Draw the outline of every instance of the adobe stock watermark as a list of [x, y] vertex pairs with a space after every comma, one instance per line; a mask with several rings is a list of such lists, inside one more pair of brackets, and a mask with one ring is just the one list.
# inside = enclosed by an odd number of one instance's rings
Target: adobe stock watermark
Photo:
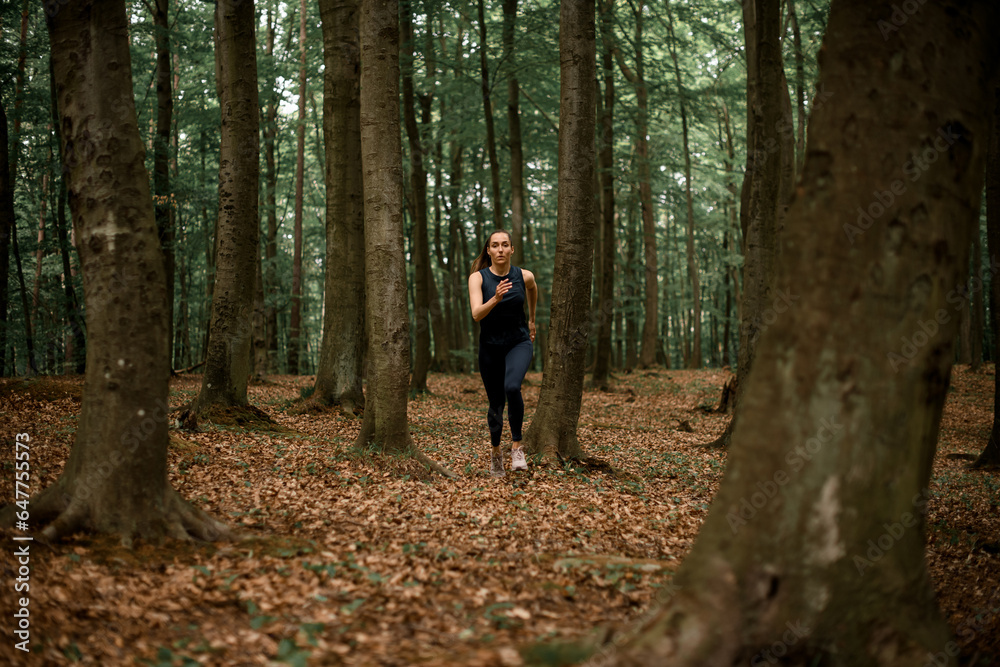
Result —
[[[859, 206], [856, 224], [844, 223], [843, 230], [849, 242], [853, 245], [856, 238], [864, 233], [883, 215], [892, 207], [898, 197], [902, 196], [907, 190], [906, 179], [897, 179], [892, 182], [887, 190], [873, 190], [873, 200], [865, 207]], [[903, 165], [903, 173], [911, 183], [919, 180], [941, 154], [949, 150], [962, 137], [950, 127], [939, 129], [934, 140], [914, 157]]]
[[[912, 365], [914, 359], [920, 350], [929, 344], [940, 332], [942, 326], [950, 322], [952, 316], [946, 308], [939, 308], [931, 318], [918, 320], [918, 329], [908, 336], [900, 336], [901, 345], [898, 351], [887, 352], [887, 359], [893, 371], [898, 373], [900, 366]], [[987, 278], [994, 279], [1000, 269], [1000, 261], [991, 260], [991, 265], [983, 271], [981, 276], [972, 276], [969, 286], [961, 284], [949, 291], [945, 298], [947, 303], [951, 305], [956, 313], [960, 313], [965, 303], [976, 293], [984, 289]]]
[[882, 34], [884, 41], [888, 41], [891, 36], [905, 25], [909, 18], [919, 12], [927, 0], [905, 0], [899, 4], [891, 4], [892, 12], [888, 21], [881, 19], [877, 22], [877, 26]]
[[[780, 468], [773, 473], [772, 477], [756, 484], [757, 490], [748, 497], [744, 496], [738, 504], [738, 511], [731, 508], [727, 514], [727, 521], [734, 535], [754, 517], [792, 478], [784, 468]], [[805, 443], [797, 446], [785, 455], [784, 460], [793, 473], [800, 471], [823, 447], [833, 439], [835, 434], [842, 430], [845, 426], [836, 422], [837, 416], [832, 416], [828, 419], [822, 419], [814, 437], [807, 439]]]
[[866, 570], [872, 567], [886, 555], [901, 539], [907, 530], [917, 525], [920, 517], [925, 511], [929, 496], [929, 490], [924, 488], [910, 500], [916, 512], [903, 512], [897, 521], [891, 523], [883, 523], [884, 532], [877, 537], [868, 540], [864, 557], [856, 554], [851, 558], [859, 574], [862, 578]]

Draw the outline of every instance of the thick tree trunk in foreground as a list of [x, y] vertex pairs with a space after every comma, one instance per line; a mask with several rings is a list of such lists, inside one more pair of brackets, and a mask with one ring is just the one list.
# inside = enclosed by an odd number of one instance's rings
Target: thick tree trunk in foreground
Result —
[[551, 448], [562, 458], [582, 458], [583, 454], [577, 438], [577, 425], [581, 407], [585, 365], [590, 329], [590, 289], [592, 274], [595, 218], [594, 207], [596, 85], [595, 6], [593, 0], [562, 0], [560, 11], [560, 86], [559, 173], [557, 236], [548, 347], [544, 377], [537, 409], [525, 435], [524, 446], [529, 453], [539, 453]]
[[[187, 503], [170, 487], [167, 476], [169, 350], [166, 337], [167, 309], [164, 266], [133, 102], [126, 15], [123, 0], [81, 1], [66, 4], [50, 20], [49, 25], [65, 155], [74, 146], [77, 159], [67, 163], [70, 198], [84, 283], [88, 325], [87, 374], [76, 441], [60, 479], [31, 502], [32, 527], [51, 521], [42, 533], [50, 539], [82, 529], [121, 535], [127, 545], [134, 537], [157, 539], [166, 536], [217, 539], [227, 528]], [[12, 505], [2, 515], [9, 521]]]
[[[834, 0], [823, 50], [820, 82], [841, 100], [813, 112], [800, 194], [792, 206], [783, 235], [786, 261], [778, 285], [794, 285], [803, 299], [763, 334], [747, 384], [724, 480], [696, 542], [675, 578], [681, 591], [612, 657], [612, 665], [755, 665], [777, 655], [783, 665], [876, 666], [955, 665], [945, 653], [950, 631], [936, 608], [925, 562], [923, 513], [959, 319], [947, 295], [965, 282], [970, 236], [977, 220], [989, 129], [983, 81], [991, 80], [997, 22], [985, 3], [929, 2], [907, 20], [904, 35], [879, 39], [879, 21], [890, 21], [891, 7], [860, 0]], [[859, 223], [858, 201], [871, 221]], [[898, 99], [921, 105], [919, 115]]]
[[209, 340], [202, 387], [190, 411], [196, 415], [211, 406], [247, 406], [247, 381], [251, 373], [251, 341], [254, 289], [258, 259], [259, 226], [258, 222], [259, 128], [254, 9], [252, 0], [219, 0], [215, 12], [216, 80], [222, 114], [219, 168], [219, 203], [216, 227], [216, 259]]
[[364, 211], [362, 185], [360, 117], [360, 62], [358, 29], [359, 1], [320, 0], [324, 40], [324, 132], [327, 198], [326, 219], [326, 261], [324, 331], [313, 399], [325, 405], [339, 404], [345, 414], [355, 413], [364, 406], [362, 379], [365, 339], [365, 282]]
[[[989, 102], [992, 118], [986, 174], [987, 246], [989, 262], [990, 286], [992, 294], [991, 305], [1000, 304], [1000, 225], [1000, 88], [991, 87], [992, 97]], [[990, 308], [994, 338], [994, 347], [992, 357], [994, 361], [995, 388], [994, 399], [994, 419], [990, 435], [986, 446], [972, 466], [977, 469], [990, 470], [1000, 470], [1000, 373], [996, 372], [1000, 356], [1000, 313], [995, 306]], [[982, 274], [975, 277], [982, 279]]]
[[454, 474], [417, 452], [409, 432], [407, 410], [410, 356], [409, 326], [403, 232], [402, 148], [400, 134], [399, 91], [399, 41], [398, 6], [396, 0], [362, 0], [360, 16], [361, 79], [360, 114], [364, 209], [366, 317], [368, 345], [368, 387], [363, 423], [356, 444], [359, 448], [371, 447], [383, 453], [407, 453], [448, 477]]

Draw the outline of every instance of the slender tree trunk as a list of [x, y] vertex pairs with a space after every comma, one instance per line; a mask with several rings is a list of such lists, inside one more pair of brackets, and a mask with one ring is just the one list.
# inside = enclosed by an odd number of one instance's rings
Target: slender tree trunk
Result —
[[[21, 142], [20, 137], [21, 114], [27, 52], [27, 37], [30, 14], [30, 6], [28, 0], [24, 0], [22, 7], [18, 56], [15, 82], [12, 150], [9, 160], [9, 171], [11, 194], [13, 198], [13, 192], [18, 175], [18, 165]], [[26, 357], [26, 373], [38, 373], [35, 355], [29, 305], [16, 228], [16, 216], [12, 215], [10, 221], [10, 237], [17, 275], [25, 331]], [[11, 373], [16, 374], [16, 358]]]
[[636, 162], [639, 174], [639, 193], [641, 210], [644, 253], [645, 300], [642, 336], [639, 352], [638, 366], [643, 369], [655, 365], [659, 319], [659, 293], [655, 225], [655, 215], [653, 207], [648, 149], [648, 92], [644, 74], [643, 37], [643, 17], [645, 2], [640, 0], [635, 10], [635, 68], [634, 72], [626, 65], [620, 51], [616, 49], [615, 54], [622, 73], [635, 89], [637, 99], [636, 132], [634, 141]]
[[[6, 355], [8, 336], [9, 264], [11, 237], [15, 230], [15, 215], [13, 199], [13, 175], [10, 171], [10, 161], [8, 127], [5, 105], [0, 100], [0, 377], [7, 375]], [[15, 369], [10, 369], [10, 375], [15, 374]]]
[[295, 375], [299, 374], [299, 365], [302, 310], [302, 227], [304, 188], [304, 167], [307, 71], [306, 66], [306, 17], [307, 9], [306, 0], [301, 0], [299, 37], [300, 47], [300, 66], [298, 111], [296, 179], [294, 225], [294, 237], [288, 355], [287, 362], [289, 373]]
[[701, 305], [700, 282], [694, 244], [694, 211], [693, 207], [691, 162], [685, 94], [680, 69], [669, 1], [667, 0], [666, 5], [670, 35], [670, 51], [673, 62], [677, 84], [681, 118], [685, 165], [685, 188], [687, 223], [686, 248], [688, 277], [691, 289], [692, 307], [692, 348], [688, 368], [701, 369], [702, 360], [701, 327]]
[[[44, 259], [45, 225], [48, 192], [49, 188], [49, 176], [46, 172], [42, 177], [39, 200], [39, 223], [36, 241], [35, 260], [35, 273], [32, 290], [31, 319], [34, 330], [38, 331], [38, 311], [40, 304], [42, 276], [42, 267]], [[49, 161], [52, 157], [50, 152]]]
[[[264, 109], [264, 124], [263, 134], [265, 145], [265, 186], [266, 234], [264, 258], [265, 317], [266, 343], [268, 362], [267, 373], [276, 373], [278, 369], [278, 328], [277, 305], [278, 294], [277, 275], [277, 244], [278, 226], [276, 210], [277, 169], [275, 156], [277, 137], [277, 110], [278, 105], [274, 79], [274, 47], [276, 22], [269, 4], [267, 14], [267, 31], [265, 45], [265, 54], [268, 67], [267, 99]], [[327, 266], [327, 276], [331, 269]]]
[[401, 9], [401, 31], [400, 36], [403, 66], [402, 91], [404, 120], [409, 146], [413, 225], [412, 250], [414, 270], [415, 350], [410, 386], [411, 393], [424, 393], [428, 391], [426, 382], [431, 360], [431, 342], [429, 314], [430, 302], [429, 288], [430, 274], [430, 253], [427, 220], [427, 176], [424, 164], [424, 152], [416, 117], [413, 83], [413, 36], [410, 3], [404, 0]]
[[801, 174], [804, 159], [806, 118], [805, 103], [805, 86], [804, 59], [800, 29], [796, 12], [794, 0], [787, 0], [789, 21], [793, 32], [793, 43], [795, 63], [795, 86], [797, 113], [797, 123], [795, 143], [795, 175]]
[[593, 189], [595, 164], [596, 67], [595, 10], [594, 0], [562, 0], [560, 10], [560, 108], [557, 243], [553, 276], [549, 345], [538, 406], [524, 440], [526, 452], [543, 452], [552, 447], [560, 458], [580, 459], [584, 456], [577, 437], [577, 424], [581, 408], [587, 341], [590, 331], [590, 290], [580, 287], [591, 285], [595, 220]]
[[[167, 475], [169, 350], [166, 337], [167, 309], [164, 262], [157, 240], [158, 234], [133, 101], [127, 22], [123, 0], [77, 1], [63, 6], [48, 20], [65, 155], [86, 145], [87, 153], [73, 152], [79, 158], [67, 163], [70, 196], [84, 281], [89, 334], [87, 375], [76, 439], [65, 468], [57, 481], [31, 501], [33, 523], [48, 524], [42, 534], [51, 540], [83, 529], [119, 535], [127, 546], [136, 537], [158, 540], [163, 537], [213, 539], [223, 536], [227, 528], [186, 502], [170, 486]], [[2, 524], [12, 520], [12, 504], [0, 512]]]
[[749, 77], [748, 82], [748, 158], [743, 187], [741, 218], [745, 243], [740, 318], [735, 405], [737, 409], [725, 432], [710, 445], [727, 448], [741, 413], [738, 409], [754, 357], [758, 338], [782, 313], [796, 306], [798, 297], [795, 284], [782, 291], [774, 290], [774, 277], [778, 266], [779, 230], [784, 214], [784, 201], [789, 192], [783, 189], [782, 177], [787, 174], [787, 145], [773, 134], [783, 123], [783, 98], [787, 97], [779, 35], [781, 22], [779, 0], [754, 0], [744, 4]]
[[215, 27], [216, 80], [222, 114], [219, 156], [219, 201], [215, 239], [215, 274], [207, 355], [201, 390], [189, 412], [196, 416], [212, 406], [247, 407], [247, 385], [250, 374], [253, 302], [259, 251], [258, 195], [259, 175], [259, 128], [254, 6], [252, 0], [221, 0], [216, 4]]
[[365, 253], [360, 110], [360, 49], [358, 32], [360, 6], [358, 1], [321, 0], [320, 5], [324, 43], [324, 105], [323, 122], [327, 197], [326, 218], [326, 280], [324, 294], [324, 330], [313, 400], [323, 405], [339, 404], [344, 414], [355, 414], [363, 408], [362, 377], [365, 346]]
[[614, 209], [615, 205], [613, 148], [614, 64], [611, 42], [613, 38], [613, 3], [609, 0], [601, 0], [600, 8], [604, 89], [604, 101], [601, 110], [599, 165], [599, 176], [602, 207], [600, 221], [601, 228], [600, 283], [597, 290], [599, 304], [597, 342], [593, 379], [593, 385], [602, 390], [608, 390], [612, 358], [612, 329], [614, 310], [614, 264], [616, 247]]
[[1000, 372], [996, 369], [1000, 364], [1000, 313], [996, 306], [1000, 304], [1000, 274], [997, 269], [1000, 265], [1000, 86], [992, 85], [990, 88], [991, 96], [988, 109], [991, 120], [985, 184], [987, 227], [987, 248], [989, 263], [991, 302], [990, 314], [993, 337], [992, 357], [994, 362], [994, 411], [992, 428], [986, 446], [971, 467], [982, 470], [1000, 470]]
[[[929, 664], [953, 666], [949, 627], [937, 609], [925, 559], [925, 510], [942, 409], [947, 392], [957, 320], [946, 299], [949, 289], [965, 283], [970, 236], [977, 218], [989, 129], [984, 81], [991, 81], [997, 57], [995, 7], [985, 3], [929, 2], [907, 20], [905, 42], [871, 39], [871, 30], [882, 21], [889, 23], [890, 8], [861, 0], [834, 0], [823, 48], [821, 85], [843, 101], [813, 110], [800, 194], [788, 214], [780, 284], [794, 287], [802, 299], [762, 335], [745, 391], [725, 477], [693, 549], [674, 579], [681, 591], [612, 656], [611, 665], [729, 665], [765, 662], [775, 646], [782, 647], [781, 664], [898, 667]], [[844, 238], [857, 224], [857, 202], [871, 202], [872, 183], [907, 183], [868, 231]], [[935, 144], [946, 153], [914, 183], [901, 170], [915, 152]], [[897, 54], [914, 63], [931, 50], [949, 55], [902, 72], [881, 66]], [[917, 115], [899, 99], [910, 100], [926, 111]], [[935, 322], [935, 334], [921, 328]]]
[[170, 185], [169, 157], [173, 107], [171, 56], [169, 34], [169, 0], [153, 0], [153, 17], [156, 51], [156, 90], [157, 108], [153, 146], [153, 184], [155, 213], [160, 243], [165, 260], [167, 298], [169, 303], [167, 332], [168, 348], [172, 350], [175, 257], [174, 252], [174, 240], [175, 232], [172, 225], [172, 211], [174, 203]]
[[75, 272], [71, 264], [70, 249], [71, 242], [67, 231], [66, 202], [67, 196], [66, 171], [62, 145], [62, 131], [59, 120], [58, 99], [55, 87], [55, 78], [50, 57], [50, 93], [54, 132], [59, 160], [60, 170], [54, 223], [60, 248], [63, 272], [63, 283], [69, 336], [67, 344], [65, 359], [72, 367], [74, 373], [81, 374], [85, 373], [86, 357], [86, 342], [83, 316], [74, 284]]
[[508, 121], [508, 137], [510, 145], [511, 211], [511, 234], [514, 240], [512, 263], [520, 267], [524, 262], [524, 180], [523, 171], [524, 163], [519, 109], [520, 89], [517, 73], [514, 39], [518, 0], [503, 0], [503, 44], [508, 73], [508, 97], [507, 101]]
[[627, 279], [625, 292], [627, 305], [625, 359], [624, 366], [626, 371], [631, 371], [637, 367], [638, 361], [637, 341], [638, 331], [637, 313], [638, 308], [636, 267], [637, 257], [637, 246], [635, 216], [635, 187], [628, 202], [626, 251]]
[[973, 238], [971, 267], [974, 284], [971, 296], [971, 303], [970, 324], [971, 332], [970, 341], [971, 369], [974, 373], [979, 370], [983, 361], [984, 314], [983, 289], [981, 284], [977, 289], [975, 281], [981, 280], [982, 266], [981, 254], [982, 256], [981, 237], [978, 226]]
[[487, 135], [486, 146], [489, 159], [492, 189], [491, 194], [494, 228], [499, 229], [504, 229], [500, 189], [500, 169], [497, 156], [493, 114], [487, 57], [487, 36], [484, 12], [484, 0], [477, 0], [480, 47], [481, 86]]

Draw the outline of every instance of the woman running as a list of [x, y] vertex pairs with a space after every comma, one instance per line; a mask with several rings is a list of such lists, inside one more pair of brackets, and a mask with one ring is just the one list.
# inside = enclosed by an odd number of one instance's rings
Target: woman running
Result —
[[[473, 263], [469, 283], [469, 294], [473, 320], [480, 322], [479, 367], [489, 403], [487, 418], [492, 443], [491, 472], [492, 477], [503, 477], [505, 473], [500, 444], [503, 425], [502, 419], [505, 402], [508, 406], [508, 417], [512, 440], [512, 470], [527, 470], [527, 464], [521, 446], [524, 404], [521, 392], [521, 385], [533, 355], [537, 290], [534, 275], [529, 271], [511, 265], [512, 242], [509, 233], [501, 230], [490, 235], [482, 251]], [[528, 304], [528, 316], [526, 321], [524, 309], [525, 300]]]

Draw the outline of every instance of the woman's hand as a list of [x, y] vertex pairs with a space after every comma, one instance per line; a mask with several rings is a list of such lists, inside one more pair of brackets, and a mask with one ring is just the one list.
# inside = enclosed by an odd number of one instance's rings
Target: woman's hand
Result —
[[498, 302], [502, 301], [503, 296], [511, 287], [511, 283], [509, 279], [503, 279], [498, 285], [495, 294], [497, 301]]
[[534, 322], [530, 322], [528, 323], [530, 338], [532, 342], [534, 342], [536, 334], [536, 329], [535, 324]]

